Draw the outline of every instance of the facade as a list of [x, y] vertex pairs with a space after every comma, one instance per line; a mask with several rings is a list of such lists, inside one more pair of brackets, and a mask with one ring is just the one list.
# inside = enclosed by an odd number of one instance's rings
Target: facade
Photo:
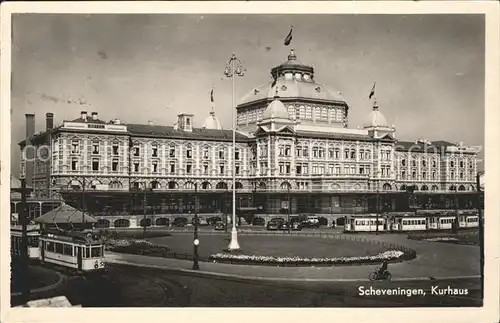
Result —
[[[362, 128], [354, 129], [348, 127], [348, 105], [340, 93], [317, 81], [313, 67], [300, 62], [292, 49], [285, 62], [271, 69], [272, 81], [250, 91], [237, 106], [236, 146], [233, 155], [232, 130], [223, 130], [212, 109], [201, 127], [195, 127], [195, 115], [180, 113], [174, 126], [125, 124], [118, 119], [107, 122], [100, 120], [96, 111], [89, 116], [84, 110], [78, 118], [53, 128], [53, 114], [47, 114], [47, 126], [44, 132], [34, 134], [20, 144], [23, 150], [29, 144], [42, 158], [36, 158], [31, 185], [39, 198], [57, 198], [61, 196], [69, 203], [84, 206], [97, 217], [113, 223], [119, 220], [132, 226], [139, 224], [145, 212], [148, 217], [147, 222], [194, 214], [193, 193], [196, 187], [199, 197], [198, 212], [215, 217], [228, 209], [228, 194], [232, 189], [233, 171], [236, 178], [237, 205], [239, 212], [248, 210], [266, 217], [282, 213], [318, 213], [330, 219], [353, 213], [407, 211], [413, 208], [474, 208], [476, 203], [475, 188], [477, 168], [477, 152], [474, 148], [443, 141], [414, 140], [404, 141], [397, 138], [395, 125], [389, 125], [375, 100]], [[408, 186], [415, 190], [409, 199]]]

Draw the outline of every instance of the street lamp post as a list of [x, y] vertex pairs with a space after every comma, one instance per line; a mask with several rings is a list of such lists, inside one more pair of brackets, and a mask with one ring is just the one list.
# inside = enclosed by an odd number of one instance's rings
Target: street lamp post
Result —
[[147, 203], [147, 198], [146, 194], [147, 190], [147, 184], [148, 183], [144, 182], [144, 186], [143, 205], [143, 236], [146, 237], [146, 228], [147, 222], [146, 224], [147, 214], [147, 209], [146, 211]]
[[238, 242], [238, 236], [236, 226], [236, 203], [235, 180], [235, 147], [236, 149], [235, 140], [236, 133], [235, 131], [236, 125], [236, 121], [234, 116], [235, 104], [235, 77], [244, 75], [245, 70], [240, 60], [236, 56], [234, 52], [226, 66], [224, 72], [225, 76], [232, 79], [232, 105], [231, 109], [232, 113], [232, 126], [233, 138], [232, 142], [233, 146], [232, 153], [232, 185], [233, 201], [232, 205], [233, 219], [232, 224], [231, 240], [228, 249], [231, 250], [236, 250], [240, 249]]
[[194, 270], [198, 270], [199, 268], [198, 257], [199, 259], [198, 252], [198, 246], [199, 242], [198, 237], [198, 198], [197, 183], [195, 183], [194, 208], [194, 226], [193, 255], [193, 265], [192, 269]]
[[[28, 245], [27, 228], [28, 220], [27, 209], [27, 205], [26, 170], [26, 161], [22, 155], [21, 168], [20, 178], [21, 184], [21, 212], [19, 212], [18, 217], [21, 223], [22, 227], [22, 233], [20, 267], [20, 272], [22, 281], [21, 285], [22, 291], [22, 295], [23, 303], [28, 302], [30, 295], [30, 280], [28, 264], [29, 263], [28, 256]], [[20, 153], [23, 155], [25, 152]]]
[[291, 231], [290, 216], [291, 203], [290, 190], [290, 184], [288, 184], [287, 187], [287, 197], [288, 201], [287, 214], [288, 232], [290, 235]]

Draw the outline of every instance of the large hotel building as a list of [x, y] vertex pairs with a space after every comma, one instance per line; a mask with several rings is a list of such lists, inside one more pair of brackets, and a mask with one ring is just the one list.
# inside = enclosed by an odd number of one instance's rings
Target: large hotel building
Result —
[[[284, 214], [314, 213], [330, 221], [348, 214], [406, 212], [416, 208], [441, 209], [469, 209], [477, 207], [476, 196], [477, 151], [473, 148], [445, 141], [431, 141], [417, 138], [404, 140], [397, 137], [395, 126], [388, 123], [375, 101], [362, 128], [348, 128], [349, 106], [340, 93], [317, 81], [313, 67], [300, 62], [292, 49], [285, 62], [271, 69], [272, 80], [267, 84], [251, 89], [235, 108], [237, 117], [236, 146], [232, 146], [232, 129], [223, 129], [213, 110], [200, 123], [196, 115], [181, 113], [173, 126], [125, 123], [118, 119], [107, 122], [100, 119], [97, 112], [82, 112], [78, 118], [54, 126], [54, 114], [46, 113], [46, 131], [30, 134], [27, 140], [20, 143], [21, 147], [36, 147], [37, 161], [27, 163], [27, 178], [37, 198], [62, 198], [68, 203], [85, 209], [107, 226], [139, 226], [146, 212], [146, 225], [164, 225], [178, 217], [190, 218], [194, 212], [193, 195], [196, 183], [199, 203], [197, 212], [202, 216], [221, 216], [226, 210], [230, 212], [233, 173], [235, 178], [237, 212], [250, 222]], [[27, 128], [33, 129], [34, 115], [27, 115]]]

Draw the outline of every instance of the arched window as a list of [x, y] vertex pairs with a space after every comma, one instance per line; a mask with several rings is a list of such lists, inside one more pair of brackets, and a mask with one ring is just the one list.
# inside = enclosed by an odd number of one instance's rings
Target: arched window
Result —
[[383, 190], [388, 191], [392, 189], [391, 185], [389, 183], [385, 183], [383, 186]]
[[225, 182], [219, 182], [218, 184], [217, 182], [216, 189], [227, 189], [228, 186], [227, 185]]
[[178, 186], [177, 182], [173, 181], [170, 181], [168, 184], [168, 188], [171, 189], [176, 189]]
[[235, 185], [236, 189], [239, 190], [237, 189], [242, 189], [243, 188], [243, 184], [240, 182], [236, 182]]
[[282, 190], [286, 190], [291, 188], [291, 186], [289, 182], [285, 182], [281, 183], [280, 187]]
[[189, 181], [190, 182], [186, 182], [184, 185], [184, 189], [190, 190], [194, 190], [195, 188], [195, 184], [193, 182]]

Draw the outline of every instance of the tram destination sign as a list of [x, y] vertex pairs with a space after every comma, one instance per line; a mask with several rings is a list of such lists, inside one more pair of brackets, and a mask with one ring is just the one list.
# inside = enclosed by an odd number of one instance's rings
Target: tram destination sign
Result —
[[18, 178], [22, 179], [25, 179], [26, 177], [26, 160], [22, 160], [21, 162], [20, 173], [20, 177]]

